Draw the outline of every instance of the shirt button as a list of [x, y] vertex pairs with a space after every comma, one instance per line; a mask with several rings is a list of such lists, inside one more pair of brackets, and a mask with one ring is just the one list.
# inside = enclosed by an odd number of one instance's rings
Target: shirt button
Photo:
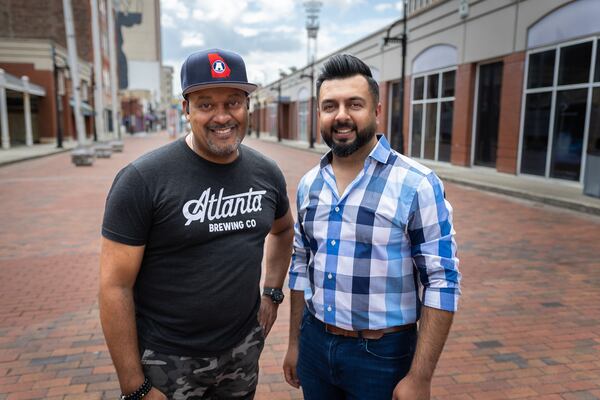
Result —
[[328, 306], [327, 309], [327, 311], [331, 312], [332, 311], [332, 307], [330, 306]]
[[333, 276], [330, 272], [328, 275], [329, 280], [330, 278], [331, 280]]
[[335, 211], [338, 212], [340, 211], [340, 208], [339, 207], [335, 207]]
[[335, 246], [336, 245], [336, 241], [334, 240], [332, 240], [331, 243], [332, 246]]

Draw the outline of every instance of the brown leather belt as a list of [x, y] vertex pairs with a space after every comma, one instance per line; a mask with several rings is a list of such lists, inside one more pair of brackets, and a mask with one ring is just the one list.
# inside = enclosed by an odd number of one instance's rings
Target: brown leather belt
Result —
[[363, 338], [368, 339], [375, 340], [379, 339], [388, 333], [391, 333], [404, 331], [411, 330], [416, 328], [416, 323], [403, 325], [391, 327], [377, 330], [366, 330], [356, 331], [348, 330], [341, 328], [328, 324], [324, 324], [326, 332], [336, 335], [357, 338]]

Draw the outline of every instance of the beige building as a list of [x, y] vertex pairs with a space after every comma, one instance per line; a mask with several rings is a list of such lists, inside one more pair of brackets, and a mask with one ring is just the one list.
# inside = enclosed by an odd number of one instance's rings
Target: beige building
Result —
[[[140, 131], [156, 125], [159, 116], [157, 112], [162, 100], [162, 59], [160, 13], [160, 0], [149, 0], [127, 1], [121, 0], [116, 20], [119, 73], [119, 85], [124, 117], [123, 121], [129, 132]], [[123, 101], [132, 102], [133, 100], [140, 106], [135, 108], [136, 112], [127, 112], [132, 108], [123, 105]]]

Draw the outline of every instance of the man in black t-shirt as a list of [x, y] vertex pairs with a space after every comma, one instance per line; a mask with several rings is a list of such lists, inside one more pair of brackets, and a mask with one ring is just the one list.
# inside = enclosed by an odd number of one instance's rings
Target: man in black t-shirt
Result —
[[[293, 225], [283, 174], [272, 160], [241, 144], [248, 127], [248, 96], [257, 86], [247, 82], [244, 62], [239, 55], [218, 48], [191, 54], [182, 66], [181, 77], [185, 113], [193, 133], [141, 157], [119, 172], [108, 195], [102, 230], [100, 293], [100, 316], [105, 337], [116, 369], [124, 399], [179, 399], [253, 398], [258, 378], [258, 359], [283, 297], [281, 290], [289, 265], [293, 235]], [[259, 286], [264, 245], [268, 236], [263, 296]]]

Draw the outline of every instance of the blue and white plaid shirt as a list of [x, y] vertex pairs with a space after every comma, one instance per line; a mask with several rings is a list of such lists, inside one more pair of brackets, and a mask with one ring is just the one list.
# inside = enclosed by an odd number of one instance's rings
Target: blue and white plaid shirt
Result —
[[[377, 144], [365, 161], [363, 169], [340, 197], [338, 193], [329, 153], [322, 158], [320, 164], [308, 172], [300, 181], [297, 193], [298, 221], [295, 226], [294, 252], [289, 275], [289, 288], [303, 292], [309, 311], [322, 321], [342, 328], [354, 330], [379, 329], [412, 323], [418, 319], [421, 303], [427, 306], [452, 312], [456, 311], [460, 290], [460, 278], [452, 218], [452, 206], [445, 200], [442, 182], [431, 170], [391, 149], [386, 137], [380, 136]], [[419, 280], [422, 286], [422, 300], [418, 296]]]

